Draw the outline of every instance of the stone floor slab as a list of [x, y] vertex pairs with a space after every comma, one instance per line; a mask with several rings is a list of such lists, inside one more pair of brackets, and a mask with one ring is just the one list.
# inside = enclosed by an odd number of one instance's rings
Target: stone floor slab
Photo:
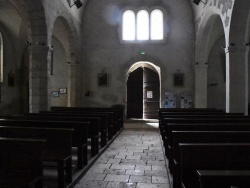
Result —
[[106, 188], [108, 183], [109, 182], [101, 181], [93, 181], [87, 180], [83, 180], [79, 182], [74, 188]]
[[108, 148], [104, 152], [95, 163], [83, 177], [75, 187], [76, 188], [147, 188], [170, 188], [166, 165], [160, 139], [159, 130], [151, 129], [124, 129]]
[[156, 184], [142, 183], [137, 183], [137, 184], [136, 188], [171, 188], [169, 184]]
[[129, 178], [129, 175], [119, 175], [111, 174], [107, 174], [106, 179], [105, 177], [104, 181], [108, 181], [121, 182], [128, 182]]
[[144, 183], [151, 183], [152, 181], [152, 177], [150, 176], [132, 176], [134, 175], [130, 176], [129, 181], [129, 182]]

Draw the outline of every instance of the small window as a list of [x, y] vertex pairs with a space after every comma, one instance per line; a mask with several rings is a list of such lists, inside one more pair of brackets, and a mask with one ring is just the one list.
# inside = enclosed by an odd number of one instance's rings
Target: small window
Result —
[[149, 11], [145, 10], [140, 10], [136, 13], [131, 10], [127, 10], [123, 13], [122, 18], [122, 40], [125, 41], [130, 41], [134, 42], [139, 41], [137, 42], [144, 41], [160, 41], [164, 40], [164, 16], [162, 11], [158, 9], [154, 9], [151, 13]]
[[123, 19], [122, 32], [122, 39], [125, 40], [135, 40], [135, 15], [133, 11], [127, 10], [129, 11], [125, 11], [123, 15]]
[[142, 10], [137, 13], [137, 40], [149, 40], [149, 15], [147, 11], [143, 10]]
[[153, 12], [152, 10], [151, 17], [151, 40], [163, 40], [163, 14], [161, 10], [154, 10]]

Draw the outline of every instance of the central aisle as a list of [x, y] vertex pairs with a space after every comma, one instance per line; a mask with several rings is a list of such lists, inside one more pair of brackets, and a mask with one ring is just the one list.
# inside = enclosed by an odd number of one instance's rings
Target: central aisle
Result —
[[76, 188], [150, 188], [170, 188], [168, 176], [160, 139], [159, 130], [150, 128], [138, 129], [129, 129], [125, 128], [109, 147], [105, 151], [75, 187]]

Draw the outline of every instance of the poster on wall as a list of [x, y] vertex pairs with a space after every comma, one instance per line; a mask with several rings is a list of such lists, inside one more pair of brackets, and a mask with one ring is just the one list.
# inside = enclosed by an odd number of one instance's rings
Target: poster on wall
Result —
[[181, 108], [192, 108], [192, 96], [190, 92], [184, 92], [180, 94], [181, 104]]
[[153, 91], [147, 91], [147, 98], [153, 98]]
[[163, 107], [168, 108], [176, 108], [176, 93], [172, 92], [165, 92], [165, 106]]

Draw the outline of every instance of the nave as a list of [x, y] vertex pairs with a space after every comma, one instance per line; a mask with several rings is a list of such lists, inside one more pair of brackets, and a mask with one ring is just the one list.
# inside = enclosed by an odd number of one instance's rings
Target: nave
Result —
[[125, 187], [134, 188], [170, 188], [168, 175], [165, 161], [158, 127], [150, 127], [150, 125], [154, 125], [157, 123], [124, 123], [124, 129], [113, 142], [98, 159], [95, 163], [77, 184], [74, 188], [127, 188]]

